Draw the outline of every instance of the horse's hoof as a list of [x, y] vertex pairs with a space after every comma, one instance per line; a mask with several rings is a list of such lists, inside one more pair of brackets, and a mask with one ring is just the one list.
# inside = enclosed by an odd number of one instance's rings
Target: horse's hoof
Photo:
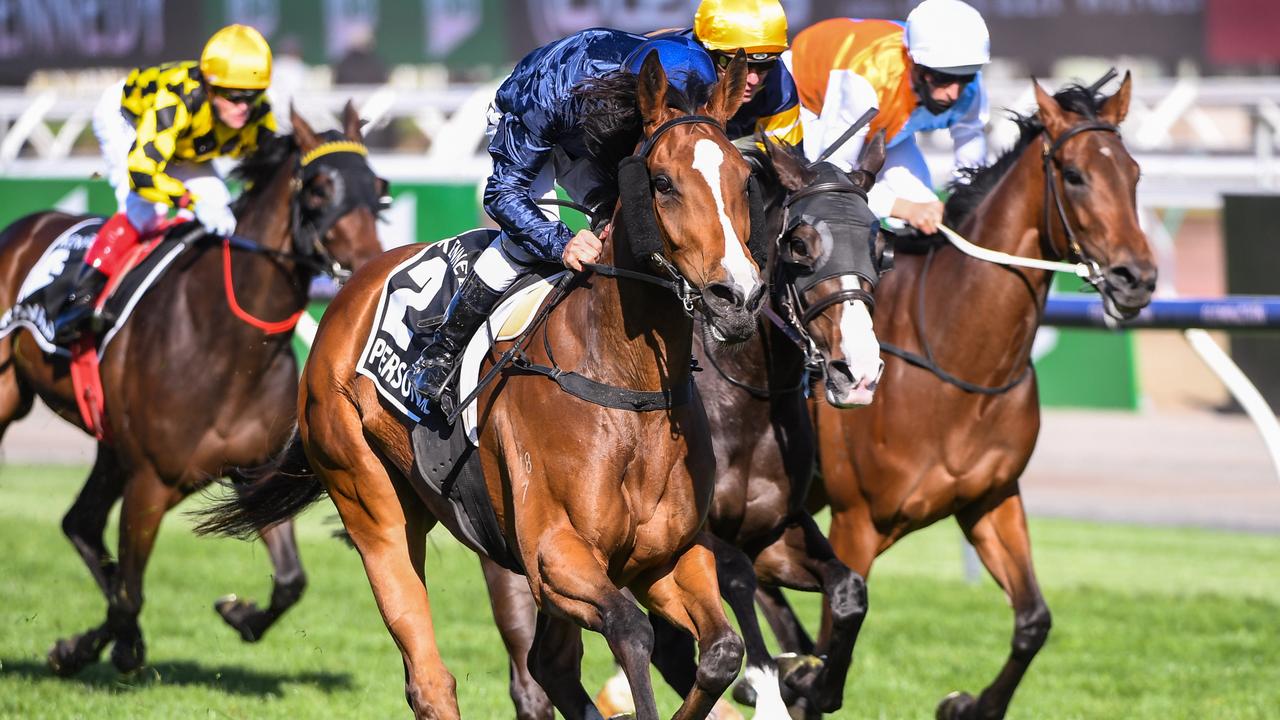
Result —
[[732, 695], [734, 701], [744, 706], [751, 707], [755, 707], [757, 700], [757, 693], [750, 680], [746, 678], [742, 678], [733, 686]]
[[119, 673], [127, 675], [131, 674], [142, 668], [145, 662], [145, 642], [139, 637], [132, 641], [121, 641], [117, 639], [112, 648], [111, 661]]
[[955, 691], [945, 697], [938, 705], [936, 711], [936, 720], [964, 720], [972, 716], [972, 713], [976, 706], [976, 699], [967, 692]]
[[214, 608], [227, 624], [238, 632], [243, 641], [252, 643], [260, 639], [263, 635], [261, 623], [263, 613], [258, 608], [255, 603], [241, 600], [234, 593], [223, 597], [215, 602]]
[[84, 650], [76, 637], [68, 639], [59, 639], [47, 654], [47, 662], [50, 669], [54, 674], [60, 677], [71, 677], [83, 670], [88, 664], [97, 660], [97, 656]]

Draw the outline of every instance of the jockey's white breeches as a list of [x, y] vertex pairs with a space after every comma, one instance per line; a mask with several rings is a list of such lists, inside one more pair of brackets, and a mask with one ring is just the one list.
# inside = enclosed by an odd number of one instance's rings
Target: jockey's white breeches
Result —
[[[119, 212], [125, 213], [133, 227], [144, 233], [153, 228], [169, 211], [168, 205], [147, 200], [132, 190], [128, 168], [128, 157], [136, 138], [136, 127], [121, 113], [121, 98], [124, 81], [108, 87], [95, 107], [92, 120], [93, 130], [101, 148], [106, 168], [105, 177], [115, 193]], [[201, 202], [227, 206], [230, 202], [230, 192], [210, 162], [198, 163], [175, 161], [165, 167], [166, 173], [182, 182]]]

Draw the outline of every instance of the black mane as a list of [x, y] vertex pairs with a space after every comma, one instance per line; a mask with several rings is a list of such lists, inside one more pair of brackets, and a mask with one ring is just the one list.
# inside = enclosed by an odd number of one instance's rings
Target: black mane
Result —
[[[946, 224], [957, 228], [978, 206], [986, 196], [1013, 166], [1026, 148], [1044, 132], [1043, 124], [1034, 112], [1025, 115], [1008, 111], [1019, 130], [1019, 139], [988, 167], [962, 168], [957, 171], [957, 178], [948, 185], [951, 194], [945, 206]], [[1092, 120], [1096, 120], [1102, 104], [1107, 98], [1082, 85], [1072, 84], [1057, 91], [1053, 97], [1064, 110], [1078, 114]]]
[[[625, 70], [616, 70], [600, 77], [583, 80], [572, 89], [572, 102], [577, 103], [577, 115], [581, 120], [586, 146], [595, 163], [605, 175], [608, 181], [590, 197], [586, 198], [586, 204], [595, 209], [612, 207], [617, 198], [616, 184], [618, 164], [633, 152], [640, 139], [642, 126], [637, 99], [637, 75]], [[688, 114], [694, 113], [709, 99], [711, 87], [695, 80], [685, 93], [668, 84], [666, 96], [666, 106]]]

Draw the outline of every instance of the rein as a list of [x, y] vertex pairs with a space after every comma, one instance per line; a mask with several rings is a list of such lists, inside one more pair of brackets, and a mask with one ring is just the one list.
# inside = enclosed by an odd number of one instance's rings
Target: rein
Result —
[[322, 240], [324, 234], [315, 224], [303, 220], [299, 195], [309, 166], [319, 158], [336, 154], [349, 154], [367, 158], [368, 152], [363, 144], [348, 140], [339, 140], [322, 143], [300, 157], [293, 182], [290, 201], [290, 233], [296, 249], [299, 245], [298, 239], [309, 229], [309, 252], [277, 250], [240, 236], [223, 237], [223, 262], [224, 292], [229, 309], [238, 319], [268, 335], [287, 333], [293, 330], [306, 308], [304, 307], [283, 320], [267, 321], [256, 317], [242, 307], [235, 298], [231, 250], [234, 248], [301, 265], [314, 273], [325, 274], [341, 282], [350, 275], [326, 248]]
[[[1069, 139], [1089, 131], [1119, 133], [1117, 126], [1095, 121], [1073, 126], [1051, 143], [1045, 140], [1043, 154], [1043, 169], [1045, 177], [1044, 229], [1041, 235], [1041, 247], [1046, 256], [1060, 259], [1064, 256], [1052, 245], [1052, 213], [1055, 208], [1066, 235], [1068, 257], [1079, 257], [1084, 262], [1076, 263], [1020, 257], [974, 245], [950, 228], [940, 225], [940, 232], [962, 253], [983, 261], [1007, 267], [1012, 266], [1075, 274], [1096, 287], [1102, 281], [1101, 268], [1084, 250], [1076, 238], [1066, 214], [1065, 205], [1054, 181], [1053, 164], [1057, 153]], [[926, 281], [936, 248], [930, 248], [926, 256], [917, 294], [918, 339], [924, 352], [924, 357], [882, 341], [882, 350], [902, 359], [912, 365], [927, 370], [942, 380], [972, 394], [991, 395], [1002, 394], [1021, 384], [1033, 371], [1029, 352], [1025, 368], [1013, 379], [999, 386], [982, 386], [961, 379], [945, 371], [937, 364], [925, 334], [925, 297]], [[1037, 303], [1037, 328], [1040, 323], [1042, 310]]]
[[[568, 275], [556, 285], [554, 296], [545, 302], [534, 319], [477, 383], [475, 388], [447, 414], [447, 421], [452, 425], [461, 414], [497, 376], [508, 365], [523, 371], [544, 376], [552, 380], [565, 392], [595, 405], [637, 412], [666, 410], [689, 403], [693, 393], [692, 377], [684, 386], [656, 391], [644, 391], [612, 386], [559, 367], [555, 360], [547, 332], [543, 333], [544, 350], [550, 364], [544, 365], [531, 361], [525, 351], [529, 340], [537, 329], [544, 325], [551, 312], [568, 295], [568, 285], [577, 278]], [[645, 283], [669, 290], [679, 299], [686, 313], [692, 318], [701, 295], [661, 253], [654, 253], [648, 258], [669, 277], [664, 278], [651, 274], [599, 263], [583, 263], [584, 271], [619, 280], [630, 280]], [[719, 122], [709, 116], [689, 115], [675, 118], [659, 126], [640, 146], [632, 158], [646, 159], [658, 138], [675, 127], [686, 124], [709, 124], [721, 129]], [[577, 210], [594, 219], [594, 213], [580, 204], [556, 199], [542, 199], [539, 204], [559, 205]], [[492, 346], [492, 328], [487, 320], [484, 325]]]

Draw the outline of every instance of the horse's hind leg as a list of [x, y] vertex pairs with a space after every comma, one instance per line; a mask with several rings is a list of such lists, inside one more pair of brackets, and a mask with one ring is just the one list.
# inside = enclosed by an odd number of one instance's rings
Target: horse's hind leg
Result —
[[782, 592], [780, 588], [769, 586], [758, 586], [755, 598], [758, 607], [768, 623], [782, 651], [804, 655], [813, 655], [815, 651], [814, 642], [802, 624]]
[[[267, 546], [269, 556], [273, 566], [273, 587], [269, 608], [260, 609], [256, 603], [230, 595], [215, 602], [215, 609], [230, 626], [238, 631], [244, 642], [255, 642], [263, 637], [269, 628], [291, 607], [299, 600], [306, 586], [306, 580], [295, 539], [294, 525], [291, 519], [259, 530], [260, 536]], [[234, 478], [237, 490], [244, 486], [241, 478]]]
[[400, 650], [405, 669], [405, 699], [417, 718], [459, 719], [455, 680], [440, 658], [425, 580], [425, 534], [436, 522], [407, 483], [384, 464], [366, 442], [359, 418], [348, 405], [338, 412], [326, 412], [316, 404], [309, 409], [307, 418], [310, 422], [301, 426], [309, 457], [322, 479], [361, 558], [380, 612], [389, 631]]
[[529, 655], [532, 648], [537, 622], [537, 610], [526, 579], [501, 567], [483, 555], [480, 560], [488, 590], [492, 612], [509, 657], [509, 691], [519, 720], [553, 720], [554, 709], [545, 691], [533, 678], [529, 668]]
[[952, 693], [939, 704], [936, 716], [942, 720], [1003, 718], [1014, 693], [1030, 663], [1047, 639], [1051, 623], [1050, 613], [1037, 584], [1032, 564], [1029, 539], [1021, 497], [1015, 494], [1000, 501], [992, 509], [972, 508], [958, 514], [957, 519], [991, 575], [1005, 591], [1014, 610], [1015, 622], [1011, 653], [998, 676], [976, 699], [966, 693]]
[[699, 646], [698, 668], [694, 685], [676, 714], [674, 719], [705, 718], [736, 676], [741, 665], [744, 652], [743, 640], [734, 633], [724, 612], [716, 579], [716, 559], [709, 545], [709, 534], [704, 532], [676, 561], [669, 573], [653, 579], [645, 586], [638, 582], [632, 588], [649, 607], [673, 624], [692, 634]]
[[581, 664], [583, 649], [581, 636], [582, 628], [574, 622], [539, 611], [537, 615], [537, 628], [528, 659], [530, 670], [566, 720], [601, 720], [602, 716], [581, 684]]

